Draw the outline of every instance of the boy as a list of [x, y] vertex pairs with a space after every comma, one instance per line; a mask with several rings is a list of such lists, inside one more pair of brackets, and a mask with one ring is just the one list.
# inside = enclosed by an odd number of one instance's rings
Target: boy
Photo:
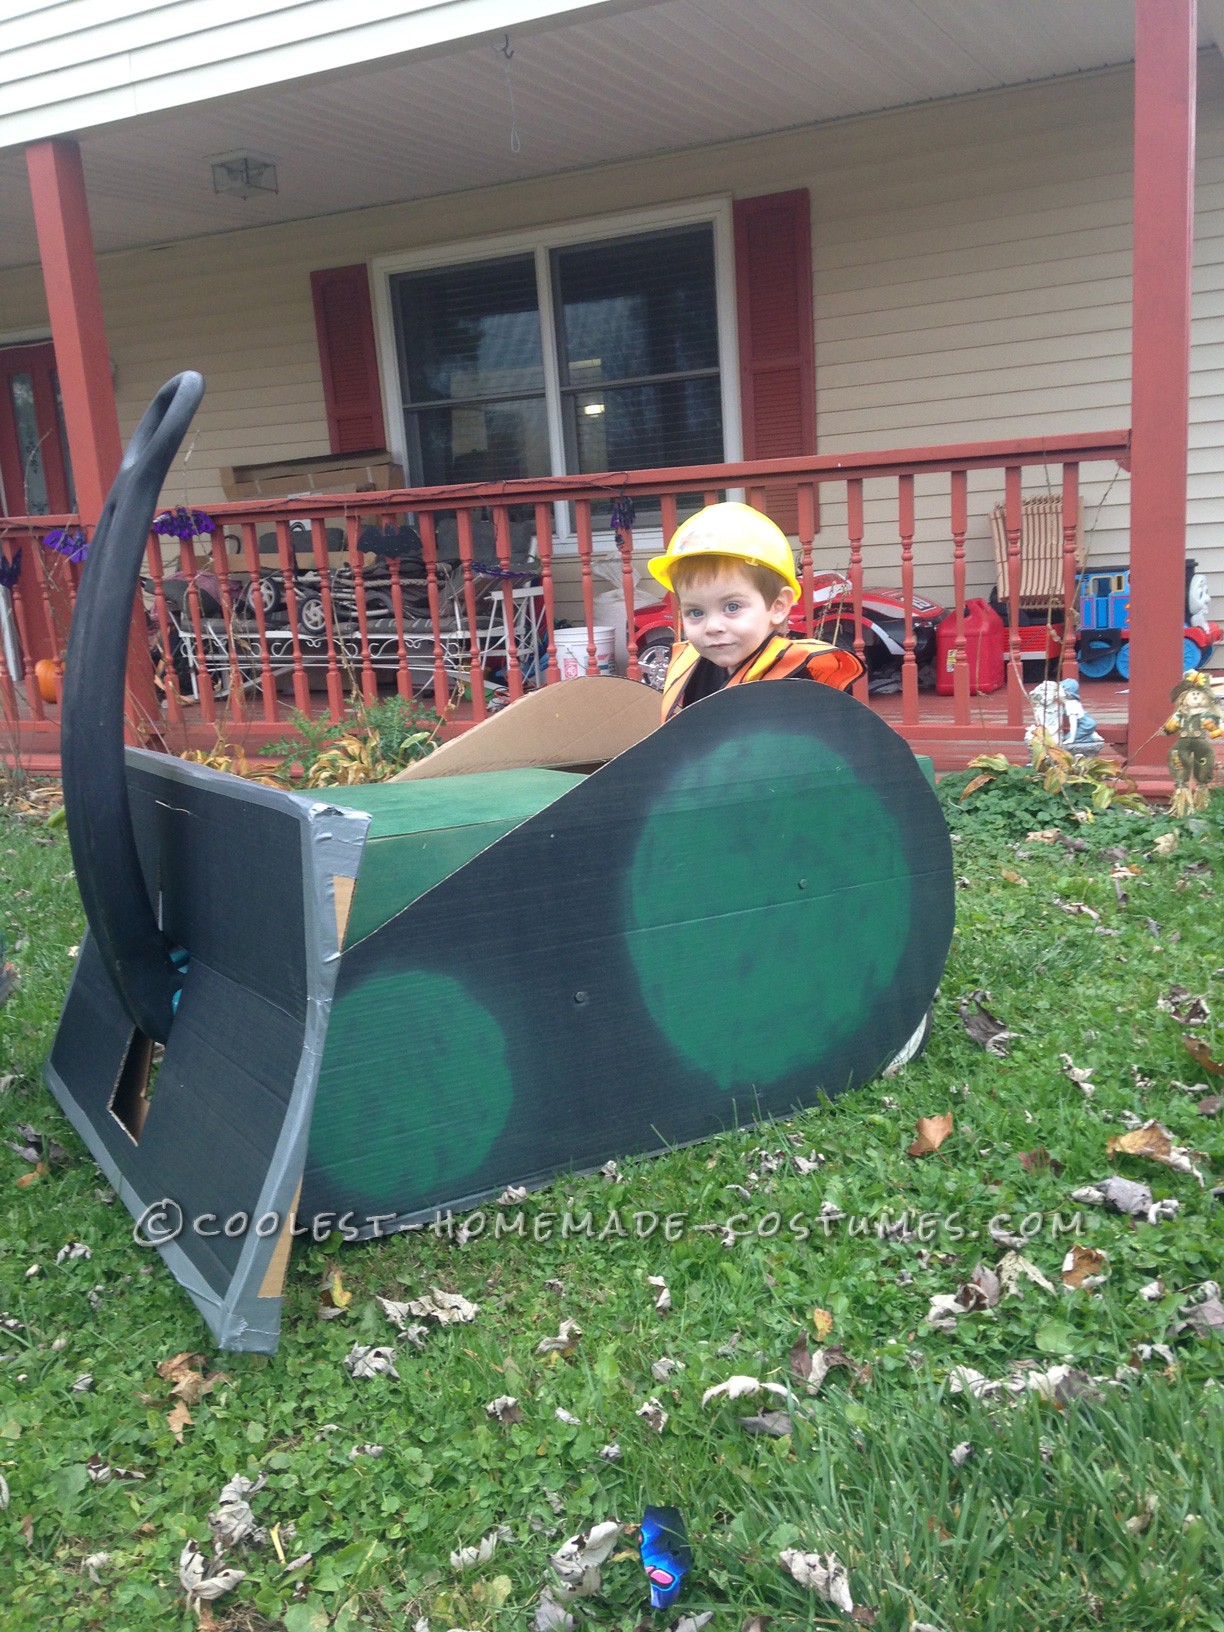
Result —
[[662, 718], [665, 722], [685, 706], [726, 686], [768, 679], [807, 678], [845, 690], [863, 673], [863, 666], [851, 652], [822, 641], [790, 638], [786, 633], [791, 609], [801, 595], [791, 548], [784, 534], [772, 521], [749, 506], [731, 501], [708, 506], [678, 527], [664, 555], [648, 561], [649, 571], [679, 602], [683, 640], [675, 646], [664, 683]]

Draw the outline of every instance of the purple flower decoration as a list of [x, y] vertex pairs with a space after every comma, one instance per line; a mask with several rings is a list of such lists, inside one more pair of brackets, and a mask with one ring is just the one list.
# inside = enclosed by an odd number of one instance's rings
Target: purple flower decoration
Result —
[[11, 562], [6, 562], [0, 555], [0, 588], [13, 589], [19, 580], [22, 553], [21, 548], [18, 547]]
[[212, 533], [216, 525], [212, 518], [202, 511], [179, 506], [174, 509], [164, 511], [153, 519], [152, 530], [161, 535], [176, 537], [182, 542], [190, 543], [196, 535]]
[[635, 518], [635, 508], [632, 498], [627, 495], [623, 495], [612, 501], [610, 518], [612, 530], [618, 534], [624, 531], [632, 530]]
[[69, 562], [78, 563], [85, 561], [88, 550], [88, 543], [83, 532], [78, 529], [56, 530], [48, 532], [41, 541], [46, 548], [64, 556]]

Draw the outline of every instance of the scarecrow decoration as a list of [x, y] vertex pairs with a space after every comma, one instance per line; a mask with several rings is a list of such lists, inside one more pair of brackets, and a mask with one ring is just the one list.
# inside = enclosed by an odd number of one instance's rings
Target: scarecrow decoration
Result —
[[1224, 713], [1207, 674], [1190, 669], [1170, 694], [1175, 709], [1163, 728], [1165, 733], [1178, 739], [1169, 751], [1169, 766], [1175, 785], [1170, 804], [1171, 813], [1178, 816], [1206, 808], [1215, 767], [1214, 739], [1224, 735]]

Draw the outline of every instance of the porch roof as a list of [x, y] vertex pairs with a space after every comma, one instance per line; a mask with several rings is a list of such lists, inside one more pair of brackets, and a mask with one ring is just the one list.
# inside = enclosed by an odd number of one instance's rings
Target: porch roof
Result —
[[[44, 41], [5, 40], [14, 25], [0, 23], [0, 47], [10, 111], [0, 117], [0, 269], [39, 263], [22, 143], [58, 133], [81, 141], [95, 247], [103, 253], [433, 196], [638, 158], [1129, 62], [1134, 56], [1134, 9], [1115, 0], [1028, 0], [1022, 9], [1003, 0], [757, 0], [747, 11], [739, 0], [641, 0], [558, 10], [541, 0], [518, 7], [507, 59], [494, 36], [457, 38], [429, 39], [412, 22], [438, 7], [402, 5], [402, 39], [421, 40], [411, 51], [387, 56], [387, 17], [370, 28], [366, 58], [351, 43], [339, 66], [323, 73], [316, 52], [269, 49], [258, 75], [242, 60], [210, 62], [208, 41], [221, 27], [200, 31], [198, 62], [138, 83], [127, 52], [115, 58], [115, 82], [131, 92], [120, 100], [103, 95], [106, 40], [90, 45], [89, 30], [55, 41], [62, 69], [37, 72]], [[242, 198], [214, 194], [209, 159], [237, 148], [276, 159], [279, 191]], [[1224, 0], [1200, 0], [1199, 46], [1224, 40]], [[155, 36], [161, 7], [128, 23]], [[264, 26], [277, 8], [261, 0]], [[218, 95], [226, 82], [244, 88]]]

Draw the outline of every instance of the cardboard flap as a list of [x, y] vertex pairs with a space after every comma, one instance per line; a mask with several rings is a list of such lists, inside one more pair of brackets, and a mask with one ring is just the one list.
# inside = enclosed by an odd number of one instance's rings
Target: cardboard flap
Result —
[[393, 782], [498, 770], [602, 765], [637, 744], [660, 725], [660, 694], [643, 684], [604, 676], [587, 676], [529, 693], [389, 780]]

